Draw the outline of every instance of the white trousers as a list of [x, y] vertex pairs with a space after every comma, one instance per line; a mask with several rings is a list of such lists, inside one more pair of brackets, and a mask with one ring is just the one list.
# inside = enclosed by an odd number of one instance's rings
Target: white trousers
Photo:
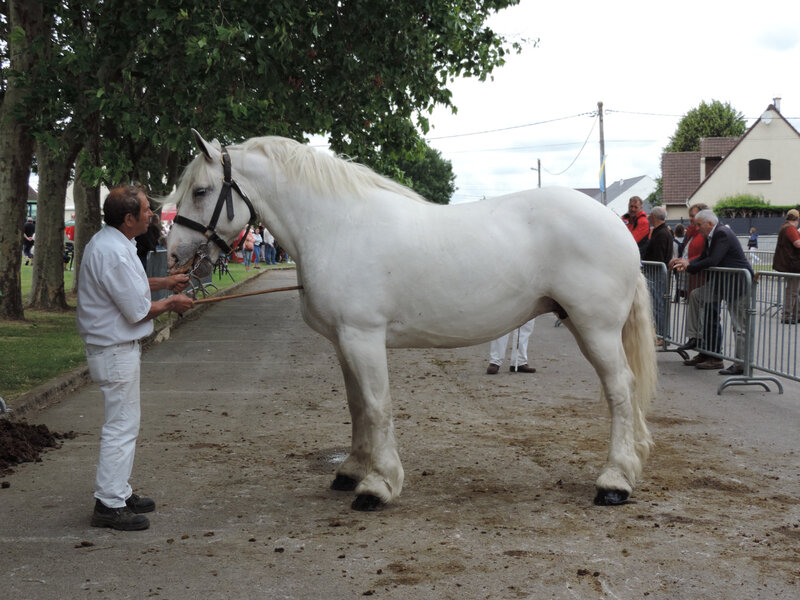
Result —
[[532, 319], [517, 329], [510, 332], [491, 342], [490, 347], [490, 364], [502, 365], [506, 353], [509, 337], [512, 337], [511, 365], [515, 367], [528, 364], [527, 349], [529, 339], [533, 332], [535, 319]]
[[105, 409], [105, 422], [101, 431], [100, 449], [96, 477], [94, 497], [110, 508], [119, 508], [124, 506], [132, 491], [129, 481], [133, 466], [136, 442], [140, 424], [140, 346], [138, 341], [105, 347], [86, 344], [87, 360], [91, 376], [103, 392]]

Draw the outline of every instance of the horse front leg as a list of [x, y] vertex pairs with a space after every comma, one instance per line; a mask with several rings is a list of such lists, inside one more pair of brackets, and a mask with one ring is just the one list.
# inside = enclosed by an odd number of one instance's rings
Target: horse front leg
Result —
[[404, 473], [397, 450], [391, 411], [385, 340], [383, 331], [366, 332], [349, 328], [339, 331], [337, 352], [344, 378], [352, 425], [352, 444], [350, 454], [338, 469], [336, 477], [331, 487], [338, 490], [354, 490], [357, 496], [351, 507], [356, 510], [376, 510], [399, 495], [402, 488]]

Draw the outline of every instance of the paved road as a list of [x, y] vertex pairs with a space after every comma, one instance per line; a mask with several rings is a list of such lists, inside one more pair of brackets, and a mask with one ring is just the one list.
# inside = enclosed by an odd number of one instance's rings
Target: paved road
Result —
[[[367, 514], [350, 511], [351, 495], [327, 490], [336, 462], [342, 460], [349, 444], [349, 421], [340, 373], [330, 344], [301, 323], [296, 291], [225, 301], [188, 321], [144, 355], [143, 420], [133, 480], [137, 492], [155, 498], [159, 506], [148, 531], [125, 533], [89, 528], [93, 478], [102, 414], [100, 392], [91, 384], [28, 419], [60, 432], [75, 431], [80, 435], [2, 480], [10, 486], [0, 490], [0, 599], [131, 598], [208, 599], [253, 598], [657, 598], [793, 598], [800, 588], [800, 469], [796, 447], [800, 421], [800, 385], [787, 381], [785, 395], [741, 387], [716, 395], [718, 375], [683, 367], [675, 354], [660, 354], [661, 390], [651, 421], [657, 446], [630, 504], [612, 509], [592, 506], [593, 482], [604, 457], [608, 428], [606, 409], [598, 401], [597, 380], [566, 331], [549, 316], [538, 319], [529, 350], [538, 373], [485, 375], [489, 345], [453, 350], [391, 350], [390, 371], [398, 436], [407, 477], [402, 497], [387, 510]], [[293, 285], [292, 272], [273, 272], [257, 278], [247, 289]]]

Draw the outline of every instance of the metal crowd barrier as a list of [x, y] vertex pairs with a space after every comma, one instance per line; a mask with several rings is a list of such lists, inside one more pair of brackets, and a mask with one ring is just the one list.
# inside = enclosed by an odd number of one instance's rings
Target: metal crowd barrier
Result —
[[[165, 277], [167, 274], [167, 250], [158, 250], [148, 252], [148, 254], [145, 272], [148, 277]], [[172, 293], [168, 290], [160, 290], [151, 292], [151, 297], [152, 301], [162, 300]]]
[[800, 288], [800, 274], [792, 274], [769, 271], [757, 273], [757, 284], [754, 289], [754, 366], [760, 370], [800, 382], [800, 373], [798, 365], [800, 358], [799, 306], [798, 295]]
[[[149, 251], [147, 262], [146, 273], [148, 277], [164, 277], [168, 275], [167, 262], [167, 250]], [[216, 292], [218, 288], [213, 282], [213, 272], [205, 277], [199, 278], [193, 276], [190, 280], [190, 286], [184, 292], [195, 298], [199, 295], [206, 297], [211, 291]], [[173, 294], [168, 290], [158, 290], [151, 293], [151, 299], [156, 302]]]
[[774, 250], [760, 250], [754, 249], [752, 250], [744, 249], [745, 255], [748, 259], [751, 265], [755, 271], [766, 270], [771, 270], [774, 254]]
[[696, 350], [710, 356], [734, 362], [742, 367], [743, 373], [727, 377], [720, 383], [717, 393], [732, 385], [759, 385], [768, 391], [770, 381], [783, 393], [783, 386], [777, 378], [770, 375], [755, 375], [755, 370], [800, 381], [798, 370], [798, 312], [797, 291], [800, 287], [800, 275], [761, 271], [753, 281], [747, 269], [712, 268], [698, 274], [668, 273], [663, 263], [643, 262], [642, 266], [651, 294], [656, 335], [661, 342], [660, 351], [674, 351], [687, 359], [688, 353], [677, 349], [693, 336], [699, 340]]

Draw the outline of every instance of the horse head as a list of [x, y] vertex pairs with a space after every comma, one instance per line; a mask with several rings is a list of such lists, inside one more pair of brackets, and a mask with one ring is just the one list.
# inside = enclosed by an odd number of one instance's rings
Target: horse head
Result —
[[186, 168], [177, 187], [166, 201], [176, 203], [178, 210], [167, 240], [168, 264], [171, 273], [191, 272], [199, 278], [209, 275], [221, 253], [231, 253], [231, 244], [248, 223], [254, 221], [255, 216], [252, 204], [233, 179], [230, 158], [218, 141], [206, 142], [198, 132], [192, 129], [200, 153]]

